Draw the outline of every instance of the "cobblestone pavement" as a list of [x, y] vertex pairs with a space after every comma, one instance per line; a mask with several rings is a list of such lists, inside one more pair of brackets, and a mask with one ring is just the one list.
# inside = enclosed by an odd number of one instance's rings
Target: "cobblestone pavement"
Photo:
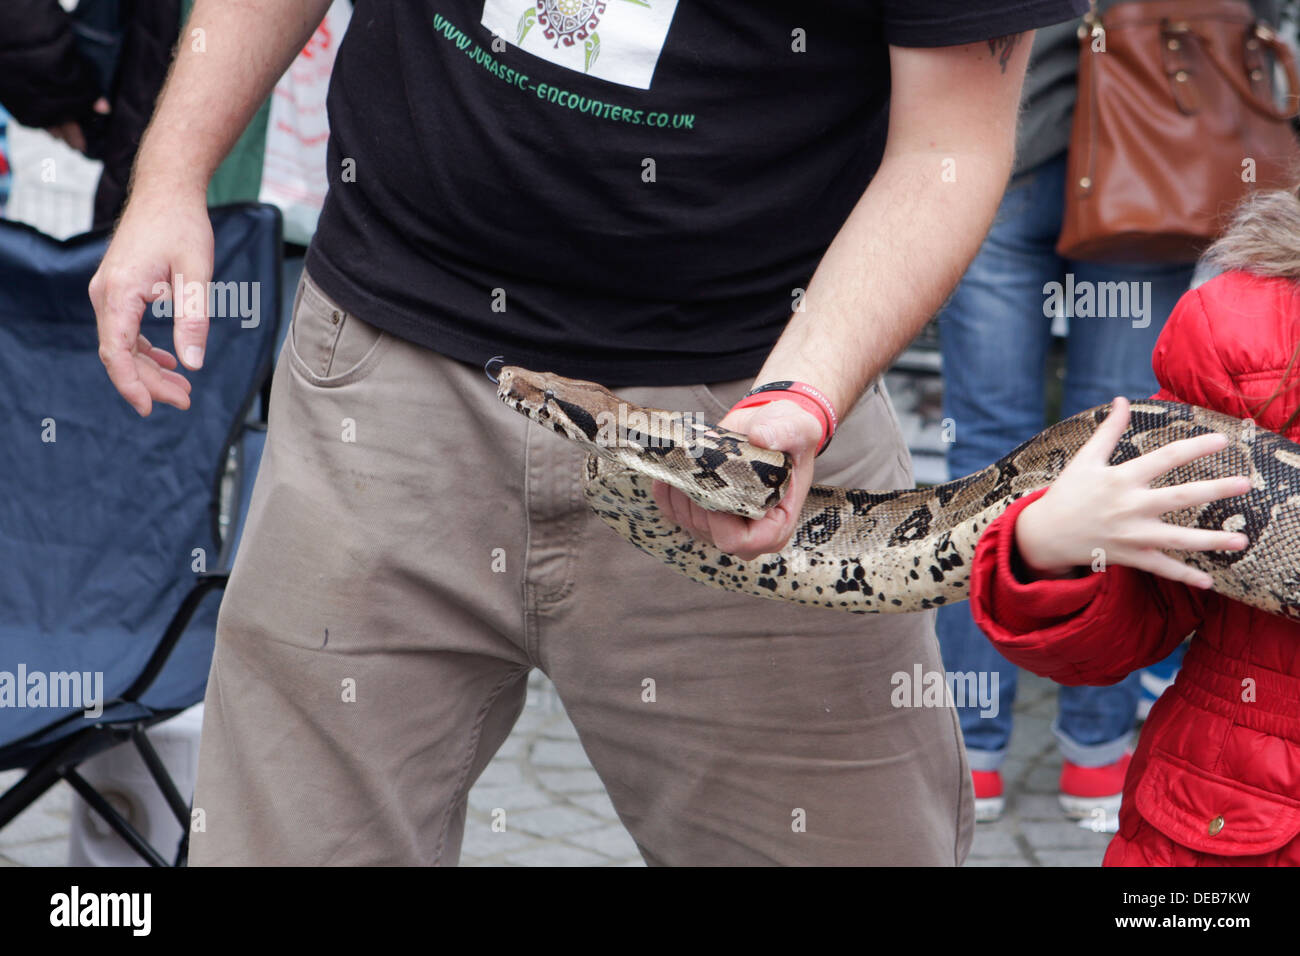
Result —
[[[512, 735], [471, 792], [461, 864], [465, 865], [642, 865], [633, 842], [621, 826], [550, 684], [536, 674], [530, 688], [528, 705]], [[1056, 712], [1056, 688], [1050, 682], [1022, 673], [1018, 690], [1015, 730], [1004, 773], [1008, 794], [1008, 811], [997, 824], [979, 824], [967, 866], [1098, 866], [1110, 837], [1064, 819], [1055, 795], [1061, 763], [1050, 728]], [[505, 809], [506, 827], [502, 833], [492, 831], [493, 809]]]
[[[530, 686], [527, 707], [509, 738], [471, 791], [461, 863], [476, 866], [643, 866], [633, 842], [620, 823], [550, 683], [536, 672]], [[1099, 866], [1109, 836], [1066, 821], [1055, 803], [1060, 761], [1049, 729], [1057, 707], [1054, 685], [1024, 673], [1021, 677], [1011, 749], [1004, 771], [1008, 792], [1008, 811], [998, 824], [979, 824], [967, 866]], [[65, 783], [60, 785], [0, 832], [0, 865], [59, 866], [66, 864], [72, 793]], [[0, 774], [0, 791], [12, 784], [20, 775], [15, 771]], [[492, 827], [504, 811], [504, 830]]]

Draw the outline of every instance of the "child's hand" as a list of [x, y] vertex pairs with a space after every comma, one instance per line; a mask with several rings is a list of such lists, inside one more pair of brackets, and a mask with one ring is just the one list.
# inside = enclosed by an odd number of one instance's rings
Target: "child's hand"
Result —
[[1122, 564], [1203, 589], [1212, 585], [1210, 576], [1160, 552], [1165, 549], [1189, 551], [1240, 550], [1250, 542], [1245, 534], [1185, 528], [1161, 521], [1162, 514], [1247, 492], [1251, 484], [1244, 475], [1151, 489], [1150, 483], [1169, 470], [1219, 450], [1228, 443], [1220, 433], [1175, 441], [1115, 467], [1107, 463], [1130, 418], [1130, 402], [1117, 396], [1111, 412], [1043, 496], [1023, 509], [1015, 525], [1014, 542], [1024, 565], [1039, 577], [1063, 577], [1079, 566], [1091, 566], [1095, 549], [1100, 548], [1107, 564]]

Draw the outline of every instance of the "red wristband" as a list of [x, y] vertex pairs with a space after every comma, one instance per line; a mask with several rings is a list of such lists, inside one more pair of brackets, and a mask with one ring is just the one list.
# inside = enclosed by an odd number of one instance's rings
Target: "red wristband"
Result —
[[758, 406], [781, 400], [793, 401], [818, 418], [822, 424], [823, 436], [818, 448], [818, 456], [828, 447], [838, 425], [838, 419], [833, 406], [821, 391], [806, 383], [790, 381], [782, 381], [765, 384], [754, 389], [733, 406], [732, 410]]

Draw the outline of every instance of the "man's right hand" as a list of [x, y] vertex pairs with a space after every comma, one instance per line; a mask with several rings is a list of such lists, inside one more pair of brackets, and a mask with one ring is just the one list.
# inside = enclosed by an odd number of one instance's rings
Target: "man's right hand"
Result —
[[[107, 252], [88, 288], [96, 314], [101, 358], [116, 389], [142, 417], [149, 415], [156, 400], [183, 410], [190, 406], [190, 383], [176, 371], [178, 356], [186, 368], [196, 369], [202, 366], [208, 328], [207, 291], [213, 267], [213, 234], [202, 190], [157, 188], [135, 192], [127, 206]], [[140, 332], [143, 313], [164, 286], [172, 291], [175, 356], [149, 342]], [[198, 282], [203, 293], [186, 302], [185, 287], [195, 289]]]
[[[182, 409], [189, 408], [189, 383], [176, 371], [178, 358], [189, 369], [201, 368], [207, 335], [207, 291], [213, 267], [213, 234], [206, 207], [206, 188], [213, 174], [283, 73], [323, 20], [331, 0], [244, 0], [238, 4], [219, 0], [195, 0], [154, 115], [138, 150], [133, 172], [131, 196], [110, 246], [88, 290], [97, 315], [101, 358], [115, 387], [140, 415], [149, 415], [156, 400]], [[142, 311], [168, 286], [172, 289], [176, 358], [139, 335]], [[194, 310], [183, 308], [191, 283], [202, 283]], [[207, 38], [201, 46], [185, 40], [195, 34]]]

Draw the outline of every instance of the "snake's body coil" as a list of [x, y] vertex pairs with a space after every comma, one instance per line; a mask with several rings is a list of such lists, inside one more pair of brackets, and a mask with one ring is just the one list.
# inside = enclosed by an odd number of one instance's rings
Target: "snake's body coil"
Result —
[[[919, 611], [968, 598], [970, 567], [980, 533], [1015, 500], [1052, 482], [1110, 411], [1110, 405], [1097, 406], [1053, 425], [977, 473], [926, 489], [866, 490], [814, 486], [808, 494], [790, 544], [779, 553], [744, 562], [695, 539], [658, 511], [650, 491], [654, 480], [669, 482], [708, 508], [756, 517], [782, 498], [790, 472], [784, 455], [750, 445], [743, 436], [693, 421], [688, 414], [630, 406], [599, 385], [511, 367], [501, 370], [498, 395], [511, 407], [588, 449], [585, 490], [589, 505], [604, 522], [637, 547], [702, 584], [766, 598], [862, 613]], [[1244, 532], [1251, 543], [1241, 552], [1166, 552], [1210, 574], [1218, 594], [1300, 621], [1300, 446], [1249, 422], [1196, 406], [1156, 400], [1133, 401], [1130, 422], [1110, 460], [1115, 465], [1177, 440], [1218, 431], [1229, 436], [1227, 447], [1163, 474], [1155, 487], [1245, 473], [1253, 485], [1248, 493], [1167, 514], [1162, 519], [1181, 526]]]

